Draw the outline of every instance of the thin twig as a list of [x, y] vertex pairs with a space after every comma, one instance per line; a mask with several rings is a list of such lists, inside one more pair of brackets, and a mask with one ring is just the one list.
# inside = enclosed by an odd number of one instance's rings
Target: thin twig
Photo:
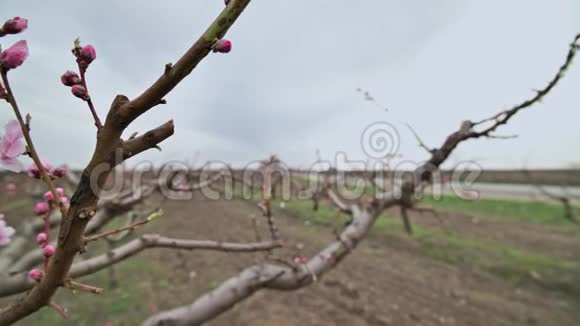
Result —
[[86, 91], [89, 95], [87, 100], [86, 101], [89, 107], [91, 113], [93, 117], [95, 125], [99, 131], [102, 127], [102, 124], [98, 115], [95, 108], [91, 98], [90, 93], [87, 86], [85, 72], [86, 74], [86, 68], [82, 67], [79, 61], [78, 66], [81, 78], [81, 82]]
[[146, 219], [145, 220], [139, 221], [123, 227], [107, 231], [102, 233], [87, 237], [84, 238], [84, 243], [86, 244], [90, 242], [94, 241], [114, 235], [128, 230], [133, 230], [138, 227], [146, 224], [150, 222], [150, 220]]
[[97, 287], [90, 285], [85, 284], [78, 282], [75, 281], [71, 279], [71, 280], [66, 281], [65, 286], [70, 289], [83, 291], [95, 294], [102, 294], [103, 290], [102, 288]]
[[406, 123], [407, 128], [410, 130], [418, 142], [420, 147], [421, 147], [427, 151], [428, 153], [433, 154], [435, 151], [435, 149], [429, 148], [421, 139], [416, 131], [412, 128], [410, 124]]

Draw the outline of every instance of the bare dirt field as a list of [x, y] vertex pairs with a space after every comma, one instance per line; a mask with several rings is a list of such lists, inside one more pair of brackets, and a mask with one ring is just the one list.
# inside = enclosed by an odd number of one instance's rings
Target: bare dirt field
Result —
[[[413, 236], [404, 235], [397, 219], [382, 218], [369, 237], [343, 263], [312, 286], [296, 292], [262, 291], [213, 321], [208, 325], [281, 325], [285, 326], [328, 325], [580, 325], [580, 227], [569, 225], [545, 225], [516, 219], [496, 218], [465, 213], [443, 211], [439, 216], [443, 223], [428, 215], [412, 214], [416, 232]], [[135, 325], [153, 312], [188, 303], [247, 266], [265, 260], [265, 254], [234, 254], [156, 249], [144, 252], [134, 259], [126, 261], [114, 269], [119, 286], [111, 287], [108, 270], [86, 278], [85, 282], [105, 287], [105, 292], [100, 296], [61, 290], [55, 300], [68, 308], [69, 320], [63, 320], [48, 308], [22, 321], [18, 325]], [[198, 197], [188, 201], [168, 201], [161, 203], [165, 214], [160, 220], [141, 229], [137, 233], [158, 233], [174, 237], [231, 241], [254, 241], [256, 236], [251, 217], [255, 215], [266, 237], [265, 224], [252, 202], [239, 200], [225, 201], [208, 200]], [[330, 210], [315, 213], [304, 210], [310, 203], [287, 204], [285, 209], [277, 207], [275, 211], [276, 220], [284, 238], [289, 240], [288, 248], [278, 251], [276, 256], [289, 259], [297, 253], [296, 244], [304, 245], [303, 255], [313, 254], [334, 238], [333, 229], [341, 226], [344, 219], [327, 217], [337, 215]], [[0, 203], [10, 223], [17, 224], [13, 216], [30, 216], [30, 198], [9, 198], [2, 196]], [[388, 211], [385, 215], [397, 217], [398, 211]], [[87, 255], [98, 250], [89, 248]]]

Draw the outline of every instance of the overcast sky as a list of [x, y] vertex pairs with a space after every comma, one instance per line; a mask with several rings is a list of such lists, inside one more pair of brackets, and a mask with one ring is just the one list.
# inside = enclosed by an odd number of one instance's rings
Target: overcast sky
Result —
[[[221, 160], [240, 165], [275, 153], [291, 165], [306, 167], [314, 161], [317, 147], [327, 160], [337, 152], [345, 152], [350, 160], [367, 158], [360, 144], [364, 128], [380, 120], [392, 124], [399, 132], [398, 160], [422, 161], [426, 156], [404, 124], [409, 122], [428, 145], [437, 146], [465, 119], [480, 120], [533, 95], [532, 90], [543, 87], [562, 63], [574, 35], [580, 31], [580, 0], [408, 0], [404, 1], [382, 0], [347, 1], [313, 0], [275, 1], [258, 0], [252, 2], [227, 36], [233, 43], [232, 53], [211, 55], [167, 97], [168, 103], [139, 118], [126, 133], [143, 132], [172, 118], [176, 124], [176, 135], [162, 144], [163, 152], [150, 151], [133, 160], [191, 160], [199, 151], [201, 160]], [[97, 59], [90, 67], [87, 81], [98, 111], [103, 118], [115, 93], [134, 97], [159, 76], [165, 64], [176, 60], [200, 35], [223, 7], [223, 0], [170, 1], [134, 0], [68, 1], [43, 1], [0, 1], [1, 20], [18, 15], [30, 19], [27, 33], [0, 39], [4, 49], [21, 38], [28, 40], [31, 55], [25, 64], [11, 73], [12, 84], [23, 111], [33, 114], [32, 132], [41, 156], [49, 161], [81, 167], [89, 161], [95, 142], [95, 132], [87, 106], [73, 96], [58, 80], [62, 72], [75, 66], [70, 50], [76, 37], [97, 47]], [[565, 167], [580, 163], [580, 62], [576, 63], [561, 84], [539, 105], [523, 113], [501, 131], [502, 135], [519, 134], [516, 140], [473, 140], [459, 147], [448, 165], [471, 159], [486, 167]], [[13, 117], [6, 103], [0, 103], [0, 124]], [[370, 91], [380, 105], [365, 101], [358, 88]]]

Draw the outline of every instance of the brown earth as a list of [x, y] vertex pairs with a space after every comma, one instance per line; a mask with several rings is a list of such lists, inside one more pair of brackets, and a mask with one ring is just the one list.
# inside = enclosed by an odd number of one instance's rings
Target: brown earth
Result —
[[[504, 325], [580, 325], [580, 311], [577, 301], [568, 300], [557, 293], [534, 287], [518, 287], [483, 271], [468, 269], [460, 265], [450, 264], [422, 254], [419, 245], [412, 240], [403, 243], [389, 236], [374, 232], [343, 263], [314, 285], [299, 291], [291, 292], [262, 291], [208, 324], [228, 326], [245, 325], [276, 325], [287, 326], [326, 325], [477, 325], [485, 326]], [[117, 275], [121, 286], [131, 283], [147, 289], [141, 302], [124, 302], [137, 321], [144, 319], [153, 311], [188, 303], [247, 266], [264, 260], [264, 254], [233, 254], [160, 250], [153, 250], [142, 254], [151, 270], [146, 268], [133, 273]], [[241, 201], [214, 201], [197, 198], [189, 201], [170, 201], [163, 203], [164, 218], [140, 232], [157, 232], [168, 236], [199, 239], [217, 239], [227, 241], [252, 241], [256, 238], [251, 218], [256, 216], [262, 230], [265, 224], [252, 203]], [[413, 215], [411, 219], [422, 225], [452, 230], [468, 237], [505, 242], [514, 247], [575, 260], [579, 259], [580, 238], [578, 232], [515, 221], [490, 220], [455, 213], [443, 214], [444, 224], [428, 216]], [[297, 243], [304, 244], [303, 255], [312, 254], [333, 239], [332, 227], [307, 225], [287, 210], [276, 209], [276, 219], [284, 237], [290, 240], [291, 248]], [[88, 307], [84, 325], [103, 325], [110, 319], [113, 325], [132, 325], [132, 323], [116, 323], [111, 314], [112, 305]], [[22, 321], [17, 325], [37, 325], [41, 319], [34, 317]], [[276, 253], [281, 257], [291, 257], [297, 250], [286, 249]], [[23, 214], [29, 207], [14, 208], [14, 213]], [[61, 321], [52, 325], [79, 325], [74, 322]], [[5, 197], [0, 200], [2, 206], [15, 201]], [[111, 303], [125, 299], [114, 296], [107, 298]]]
[[[212, 322], [211, 325], [449, 325], [580, 325], [580, 310], [555, 295], [534, 289], [516, 289], [503, 281], [481, 272], [465, 270], [421, 255], [411, 247], [404, 250], [389, 248], [389, 237], [372, 235], [341, 265], [313, 286], [294, 293], [263, 291]], [[172, 236], [231, 240], [250, 239], [254, 237], [250, 216], [256, 214], [256, 210], [246, 202], [191, 201], [186, 203], [168, 203], [165, 208], [172, 223], [159, 223], [159, 231]], [[188, 269], [196, 275], [186, 283], [175, 282], [179, 297], [193, 299], [202, 292], [207, 284], [215, 284], [258, 259], [261, 255], [246, 256], [205, 253], [185, 253]], [[305, 227], [303, 222], [282, 211], [278, 211], [278, 223], [285, 236], [305, 245], [304, 254], [313, 253], [333, 238], [330, 228]], [[452, 217], [448, 219], [448, 227], [479, 236], [494, 233], [498, 225], [457, 222], [463, 219]], [[539, 239], [535, 234], [520, 241], [505, 231], [503, 238], [519, 246], [525, 247]], [[166, 252], [156, 252], [151, 255], [167, 264], [180, 265], [182, 260]], [[175, 270], [175, 278], [183, 280], [184, 271]], [[570, 241], [578, 249], [580, 241]], [[522, 230], [509, 228], [520, 234]]]

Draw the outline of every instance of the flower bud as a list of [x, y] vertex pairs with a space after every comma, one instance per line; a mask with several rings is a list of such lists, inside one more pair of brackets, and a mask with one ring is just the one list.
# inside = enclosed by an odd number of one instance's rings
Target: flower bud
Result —
[[53, 193], [50, 191], [46, 192], [43, 196], [43, 197], [46, 201], [50, 202], [54, 201], [55, 198], [54, 197]]
[[28, 24], [28, 20], [24, 18], [19, 17], [15, 17], [11, 19], [10, 19], [4, 23], [4, 24], [0, 30], [0, 36], [3, 36], [9, 34], [17, 34], [27, 29]]
[[95, 48], [91, 45], [87, 45], [83, 47], [82, 47], [78, 53], [77, 60], [77, 62], [82, 65], [80, 66], [87, 67], [93, 61], [95, 60], [96, 56], [96, 52]]
[[68, 172], [68, 171], [67, 167], [63, 166], [64, 167], [61, 167], [54, 169], [53, 174], [52, 172], [53, 176], [54, 176], [58, 178], [64, 177]]
[[5, 50], [0, 53], [0, 65], [5, 69], [13, 69], [23, 64], [27, 57], [29, 53], [26, 40], [21, 40], [16, 43], [9, 48]]
[[74, 85], [73, 87], [72, 85], [71, 91], [73, 95], [85, 101], [89, 100], [89, 96], [86, 89], [83, 86], [79, 85]]
[[[37, 179], [41, 179], [42, 176], [40, 170], [34, 162], [28, 169], [28, 174], [29, 176]], [[48, 163], [42, 163], [43, 165], [43, 169], [46, 173], [50, 173], [52, 169], [52, 166]]]
[[38, 233], [36, 237], [36, 240], [39, 245], [42, 246], [46, 245], [48, 240], [48, 237], [46, 233], [42, 232], [43, 233]]
[[67, 207], [69, 204], [69, 199], [67, 197], [61, 196], [60, 198], [60, 202], [61, 202], [63, 206]]
[[66, 86], [70, 86], [79, 85], [83, 82], [79, 76], [76, 72], [68, 70], [61, 77], [61, 82]]
[[34, 211], [38, 216], [42, 216], [48, 213], [50, 208], [49, 209], [49, 205], [45, 202], [39, 202], [35, 204]]
[[55, 249], [53, 245], [47, 244], [42, 249], [43, 255], [47, 258], [53, 256], [55, 252]]
[[223, 39], [220, 39], [214, 44], [212, 48], [213, 52], [227, 53], [231, 51], [232, 45], [231, 41]]
[[40, 281], [43, 275], [42, 271], [41, 271], [37, 269], [31, 269], [33, 270], [29, 271], [28, 276], [30, 278], [33, 280], [38, 281]]

